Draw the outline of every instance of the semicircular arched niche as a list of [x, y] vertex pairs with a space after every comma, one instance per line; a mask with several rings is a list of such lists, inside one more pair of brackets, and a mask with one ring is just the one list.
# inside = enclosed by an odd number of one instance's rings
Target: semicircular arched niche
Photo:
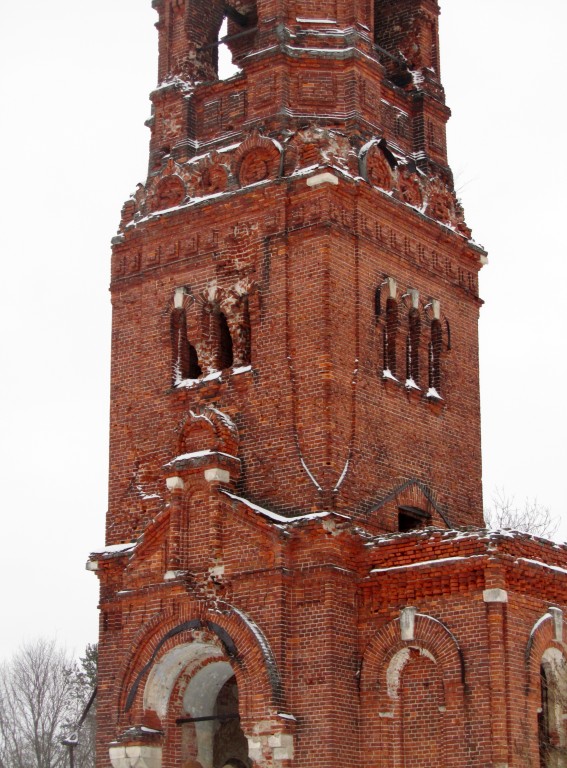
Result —
[[254, 133], [242, 143], [235, 153], [234, 158], [235, 174], [241, 187], [278, 177], [280, 170], [280, 163], [282, 148], [272, 140]]
[[156, 187], [151, 203], [151, 207], [153, 211], [165, 210], [176, 206], [182, 203], [186, 195], [186, 190], [185, 185], [181, 178], [175, 174], [164, 178], [159, 181]]
[[384, 140], [375, 139], [363, 147], [360, 153], [359, 164], [360, 162], [360, 172], [363, 177], [368, 183], [385, 191], [389, 192], [393, 190], [395, 181], [395, 174], [396, 162], [393, 156], [386, 146]]

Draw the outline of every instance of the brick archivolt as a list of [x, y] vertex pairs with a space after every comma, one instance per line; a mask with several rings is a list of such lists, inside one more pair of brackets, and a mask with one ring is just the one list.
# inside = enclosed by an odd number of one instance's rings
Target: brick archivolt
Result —
[[436, 664], [441, 669], [446, 695], [451, 691], [459, 691], [461, 695], [464, 684], [464, 666], [462, 652], [455, 637], [441, 621], [430, 616], [415, 613], [411, 632], [402, 632], [402, 618], [395, 619], [382, 628], [370, 641], [364, 653], [361, 671], [361, 690], [364, 698], [368, 704], [373, 703], [388, 708], [396, 694], [397, 688], [392, 683], [396, 676], [396, 671], [408, 656], [403, 651], [413, 648]]
[[540, 668], [545, 652], [552, 648], [558, 650], [563, 656], [567, 658], [567, 646], [563, 639], [564, 628], [563, 623], [563, 612], [556, 608], [550, 608], [548, 612], [542, 615], [535, 623], [531, 630], [525, 652], [525, 660], [527, 671], [529, 689], [539, 695], [540, 675]]
[[244, 725], [272, 720], [282, 708], [280, 675], [269, 642], [260, 628], [239, 609], [225, 603], [212, 610], [199, 603], [189, 603], [177, 616], [170, 612], [155, 614], [135, 636], [130, 644], [119, 676], [120, 692], [118, 697], [121, 720], [129, 719], [124, 726], [153, 717], [145, 711], [146, 704], [153, 704], [156, 697], [148, 687], [151, 683], [154, 668], [168, 658], [186, 659], [186, 664], [164, 665], [163, 670], [171, 668], [171, 672], [165, 675], [167, 690], [171, 691], [183, 667], [192, 661], [198, 666], [211, 660], [225, 661], [231, 664], [237, 681], [240, 694], [240, 714]]
[[238, 455], [239, 438], [238, 429], [230, 417], [214, 406], [205, 406], [195, 411], [191, 410], [180, 425], [177, 450], [179, 455], [193, 451], [201, 450], [205, 448], [215, 451], [220, 451], [234, 456]]

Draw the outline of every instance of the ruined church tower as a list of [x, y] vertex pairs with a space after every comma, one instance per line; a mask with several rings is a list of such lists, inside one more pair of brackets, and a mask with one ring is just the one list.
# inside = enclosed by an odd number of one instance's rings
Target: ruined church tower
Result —
[[[113, 310], [108, 546], [88, 559], [101, 583], [97, 761], [99, 768], [395, 768], [565, 766], [566, 755], [563, 608], [567, 600], [567, 550], [526, 535], [484, 531], [482, 513], [478, 361], [478, 274], [486, 255], [472, 240], [454, 189], [446, 148], [447, 108], [440, 76], [437, 0], [207, 0], [154, 0], [159, 38], [158, 83], [153, 93], [148, 177], [123, 208], [119, 232], [113, 241], [111, 290]], [[239, 73], [223, 81], [218, 65], [220, 43], [227, 45]]]

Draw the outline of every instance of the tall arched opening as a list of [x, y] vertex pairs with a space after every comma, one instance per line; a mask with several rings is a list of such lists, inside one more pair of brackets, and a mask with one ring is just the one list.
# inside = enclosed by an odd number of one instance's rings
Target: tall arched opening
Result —
[[250, 768], [251, 764], [248, 754], [248, 740], [241, 727], [238, 682], [232, 665], [216, 642], [195, 642], [177, 646], [164, 655], [151, 671], [144, 692], [144, 710], [155, 712], [163, 725], [165, 737], [163, 751], [162, 768], [223, 768], [228, 765], [232, 768]]

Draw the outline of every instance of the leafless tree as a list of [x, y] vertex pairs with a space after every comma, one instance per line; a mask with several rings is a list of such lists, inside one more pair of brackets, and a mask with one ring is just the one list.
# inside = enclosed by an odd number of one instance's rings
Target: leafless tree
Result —
[[[87, 696], [85, 681], [80, 677], [81, 669], [68, 653], [58, 647], [54, 641], [41, 639], [32, 643], [25, 644], [12, 659], [0, 666], [0, 768], [62, 768], [67, 765], [67, 751], [60, 741], [78, 720]], [[90, 768], [88, 760], [83, 768]], [[82, 768], [77, 760], [77, 768]]]
[[76, 705], [71, 714], [74, 719], [65, 724], [68, 739], [76, 738], [76, 745], [74, 749], [74, 768], [94, 768], [95, 764], [96, 724], [96, 699], [98, 648], [97, 644], [88, 644], [78, 666], [75, 677], [75, 693]]
[[540, 505], [536, 499], [531, 500], [527, 498], [522, 507], [516, 504], [514, 497], [507, 496], [502, 490], [497, 490], [492, 500], [492, 506], [485, 510], [484, 514], [487, 527], [494, 529], [511, 529], [528, 533], [545, 538], [552, 539], [557, 532], [560, 521], [550, 512], [549, 508]]

